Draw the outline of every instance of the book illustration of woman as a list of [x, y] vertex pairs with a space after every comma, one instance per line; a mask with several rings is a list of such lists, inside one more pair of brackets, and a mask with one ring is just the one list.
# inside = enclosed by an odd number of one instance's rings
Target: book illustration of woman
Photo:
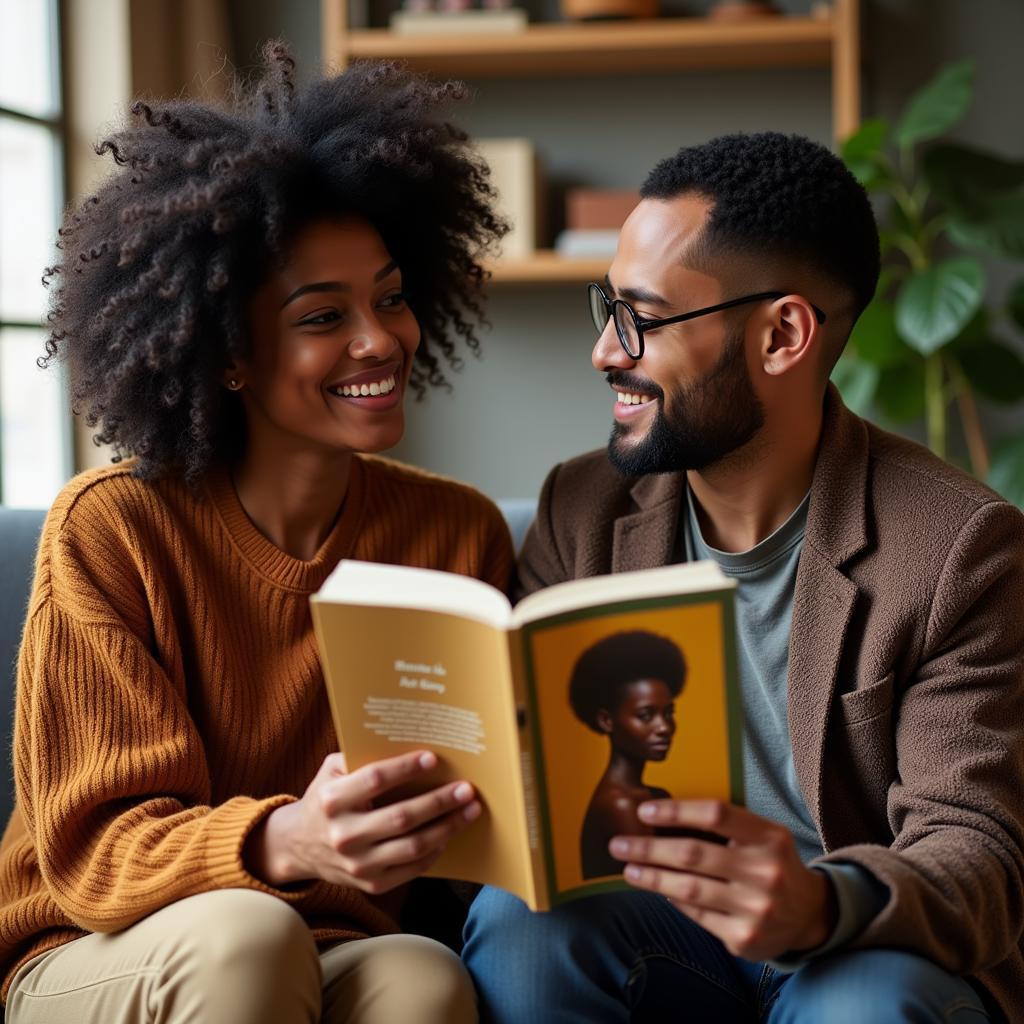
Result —
[[618, 834], [653, 834], [654, 830], [640, 823], [636, 811], [642, 802], [671, 796], [666, 790], [644, 784], [642, 777], [647, 761], [665, 761], [676, 729], [675, 702], [685, 683], [686, 662], [678, 646], [671, 639], [644, 631], [632, 631], [610, 635], [585, 650], [574, 666], [569, 689], [570, 703], [578, 719], [594, 731], [609, 738], [610, 758], [589, 802], [580, 836], [581, 871], [584, 879], [619, 874], [623, 865], [608, 852], [609, 839]]

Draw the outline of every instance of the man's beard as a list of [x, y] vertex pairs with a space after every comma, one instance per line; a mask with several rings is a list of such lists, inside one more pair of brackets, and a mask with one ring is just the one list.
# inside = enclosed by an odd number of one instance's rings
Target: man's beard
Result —
[[[652, 384], [645, 384], [642, 390], [658, 402], [654, 420], [644, 437], [635, 443], [628, 440], [629, 428], [622, 423], [614, 423], [608, 447], [609, 459], [618, 471], [628, 476], [702, 469], [714, 464], [745, 445], [764, 424], [764, 410], [754, 391], [744, 357], [744, 338], [741, 330], [727, 338], [723, 352], [713, 368], [700, 380], [684, 388], [674, 398], [671, 416], [664, 411], [664, 392]], [[612, 371], [608, 376], [609, 384], [628, 385], [629, 375]]]

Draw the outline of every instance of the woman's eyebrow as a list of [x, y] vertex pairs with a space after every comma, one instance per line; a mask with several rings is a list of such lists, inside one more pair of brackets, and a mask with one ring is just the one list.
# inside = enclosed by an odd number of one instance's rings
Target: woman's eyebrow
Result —
[[[281, 309], [302, 295], [310, 293], [339, 292], [351, 291], [351, 285], [345, 282], [333, 281], [325, 281], [323, 282], [316, 282], [301, 286], [291, 293], [281, 304]], [[395, 271], [398, 267], [397, 261], [393, 260], [374, 274], [374, 283], [378, 283]]]
[[343, 292], [351, 290], [351, 286], [347, 283], [332, 281], [326, 281], [324, 282], [316, 282], [301, 286], [291, 293], [282, 303], [280, 308], [282, 309], [296, 299], [308, 293], [335, 292]]

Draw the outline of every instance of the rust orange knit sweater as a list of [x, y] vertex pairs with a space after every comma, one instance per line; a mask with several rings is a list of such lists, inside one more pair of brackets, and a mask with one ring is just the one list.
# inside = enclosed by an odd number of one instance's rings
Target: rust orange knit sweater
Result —
[[211, 472], [201, 501], [178, 481], [136, 481], [127, 467], [93, 471], [74, 479], [57, 499], [44, 528], [19, 664], [14, 747], [17, 805], [0, 848], [0, 956], [4, 997], [16, 967], [33, 956], [84, 933], [117, 931], [171, 902], [205, 891], [235, 886], [273, 892], [301, 912], [319, 940], [394, 932], [394, 921], [358, 891], [318, 882], [279, 892], [248, 873], [240, 855], [247, 835], [271, 810], [301, 794], [335, 743], [307, 601], [342, 557], [441, 569], [476, 576], [504, 589], [511, 569], [512, 549], [500, 512], [482, 496], [465, 486], [376, 458], [356, 457], [342, 515], [313, 561], [295, 560], [264, 538], [248, 519], [225, 472]]

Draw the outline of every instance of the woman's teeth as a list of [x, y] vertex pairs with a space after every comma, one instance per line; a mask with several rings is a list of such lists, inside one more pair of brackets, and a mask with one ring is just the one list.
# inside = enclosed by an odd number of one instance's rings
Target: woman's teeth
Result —
[[651, 396], [645, 395], [626, 393], [617, 393], [617, 400], [618, 404], [631, 405], [645, 404], [653, 400]]
[[396, 386], [396, 381], [393, 375], [379, 382], [345, 385], [340, 388], [341, 395], [348, 397], [364, 397], [386, 395], [393, 391]]

